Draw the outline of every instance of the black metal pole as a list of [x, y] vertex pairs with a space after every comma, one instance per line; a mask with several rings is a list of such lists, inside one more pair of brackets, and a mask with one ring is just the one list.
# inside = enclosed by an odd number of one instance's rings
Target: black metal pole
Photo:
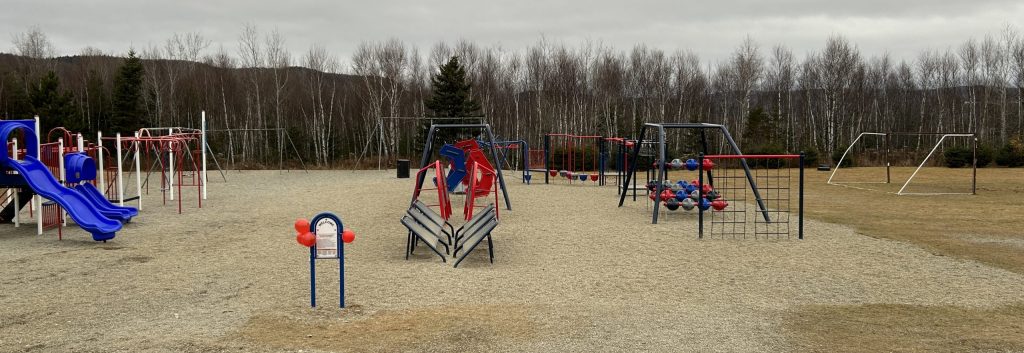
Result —
[[[744, 169], [745, 174], [752, 191], [756, 199], [756, 201], [766, 222], [771, 222], [771, 220], [764, 202], [757, 187], [756, 181], [751, 174], [749, 166], [745, 158], [741, 158], [740, 162]], [[717, 126], [721, 131], [737, 155], [742, 155], [741, 151], [729, 132], [724, 126], [719, 125]]]
[[699, 197], [696, 202], [698, 210], [698, 238], [701, 239], [703, 238], [704, 228], [704, 224], [703, 220], [704, 216], [704, 210], [702, 206], [704, 195], [703, 189], [704, 183], [704, 173], [703, 160], [705, 155], [702, 151], [700, 154], [699, 152], [700, 163], [698, 163], [698, 178], [697, 193]]
[[664, 184], [666, 176], [665, 163], [666, 154], [665, 135], [664, 127], [658, 125], [658, 143], [659, 157], [656, 163], [658, 170], [658, 183], [656, 187], [656, 191], [653, 210], [652, 224], [657, 224], [661, 203], [661, 195], [664, 189]]
[[[889, 184], [891, 181], [891, 177], [890, 166], [891, 164], [889, 160], [889, 134], [884, 134], [883, 142], [884, 144], [884, 157], [886, 168], [886, 184]], [[839, 168], [838, 164], [835, 168]]]
[[[431, 125], [430, 129], [427, 136], [421, 161], [419, 169], [427, 165], [429, 158], [432, 154], [432, 143], [434, 134], [436, 129], [436, 125]], [[416, 190], [421, 189], [425, 178], [425, 173], [417, 173]], [[415, 192], [410, 202], [410, 206], [415, 202], [416, 198]]]
[[[632, 157], [633, 162], [629, 167], [629, 171], [626, 175], [625, 184], [629, 185], [630, 180], [635, 178], [637, 156], [639, 152], [647, 127], [641, 127], [639, 138], [635, 144]], [[623, 205], [626, 194], [624, 191], [620, 196], [618, 207], [620, 207]], [[636, 194], [634, 190], [634, 202], [636, 199]], [[634, 184], [635, 186], [635, 179]]]
[[494, 160], [498, 162], [495, 166], [495, 170], [497, 174], [500, 185], [507, 210], [512, 210], [512, 208], [506, 185], [501, 167], [501, 162], [498, 158], [497, 149], [495, 145], [495, 141], [490, 124], [483, 124], [484, 127], [491, 145], [491, 150]]
[[978, 162], [977, 153], [977, 145], [978, 139], [973, 137], [973, 148], [972, 155], [973, 153], [972, 172], [972, 195], [976, 195], [976, 189], [977, 167], [977, 160]]
[[599, 168], [598, 175], [599, 173], [598, 181], [598, 185], [601, 186], [605, 185], [605, 176], [606, 154], [605, 145], [603, 136], [597, 139], [599, 158]]
[[804, 239], [804, 180], [805, 158], [805, 154], [802, 150], [800, 154], [799, 165], [799, 197], [798, 208], [799, 206], [798, 215], [798, 239]]
[[[709, 154], [707, 141], [706, 134], [704, 129], [699, 129], [701, 138], [702, 148], [702, 155], [707, 155]], [[714, 182], [713, 175], [711, 170], [706, 170], [707, 175], [708, 179], [708, 183], [714, 188]], [[703, 156], [697, 161], [699, 164], [703, 164]]]
[[551, 169], [549, 154], [550, 156], [550, 135], [544, 135], [544, 163], [545, 167], [544, 174], [545, 184], [549, 184], [549, 173]]

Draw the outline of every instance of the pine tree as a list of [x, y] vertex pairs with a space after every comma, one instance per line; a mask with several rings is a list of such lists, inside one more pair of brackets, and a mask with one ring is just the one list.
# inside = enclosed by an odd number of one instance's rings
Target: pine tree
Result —
[[448, 62], [440, 67], [440, 72], [431, 79], [433, 90], [433, 96], [425, 103], [426, 107], [432, 111], [434, 117], [477, 117], [480, 112], [480, 104], [470, 97], [471, 85], [467, 80], [465, 70], [460, 64], [457, 56], [453, 56]]
[[103, 130], [107, 127], [99, 124], [105, 124], [109, 122], [110, 108], [110, 100], [106, 90], [102, 79], [95, 70], [90, 70], [87, 77], [85, 106], [83, 119], [88, 126], [88, 130], [92, 131], [99, 130]]
[[742, 151], [746, 153], [757, 154], [775, 154], [784, 152], [779, 141], [779, 119], [766, 112], [760, 107], [752, 108], [748, 113], [746, 124], [742, 139]]
[[142, 108], [142, 95], [143, 66], [141, 61], [132, 50], [118, 72], [113, 84], [112, 103], [112, 115], [106, 127], [111, 133], [118, 132], [128, 132], [136, 130], [144, 126], [144, 112]]
[[84, 127], [80, 122], [71, 92], [61, 92], [59, 88], [60, 84], [59, 79], [54, 71], [50, 71], [42, 77], [37, 85], [33, 85], [29, 95], [29, 100], [34, 114], [40, 116], [44, 124], [49, 128], [61, 126], [73, 131], [82, 131]]
[[29, 119], [33, 118], [34, 111], [29, 96], [29, 92], [23, 88], [27, 86], [14, 75], [9, 73], [3, 76], [3, 89], [0, 95], [0, 119]]
[[[445, 124], [460, 124], [481, 123], [480, 104], [470, 97], [471, 86], [466, 77], [466, 71], [460, 64], [457, 56], [452, 56], [448, 62], [439, 67], [439, 73], [431, 78], [433, 93], [432, 97], [424, 103], [426, 108], [430, 110], [432, 117], [445, 117], [468, 118], [470, 119], [434, 121], [432, 123]], [[459, 134], [449, 130], [436, 132], [435, 140], [447, 143], [454, 142], [459, 139], [471, 138], [471, 135]], [[420, 127], [421, 140], [423, 140], [431, 123], [429, 120]]]

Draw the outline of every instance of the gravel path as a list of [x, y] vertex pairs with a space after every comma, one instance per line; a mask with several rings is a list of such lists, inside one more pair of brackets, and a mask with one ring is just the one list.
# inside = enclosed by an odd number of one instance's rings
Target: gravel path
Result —
[[[210, 200], [196, 210], [194, 191], [185, 193], [185, 212], [179, 216], [173, 206], [160, 206], [157, 194], [146, 199], [141, 216], [108, 244], [92, 242], [85, 232], [70, 226], [60, 242], [53, 231], [39, 238], [31, 226], [0, 225], [0, 352], [41, 351], [408, 351], [490, 350], [507, 351], [778, 351], [788, 347], [781, 314], [807, 304], [900, 304], [993, 307], [1018, 301], [1024, 288], [1024, 276], [971, 262], [936, 256], [911, 245], [857, 235], [845, 226], [807, 221], [807, 240], [696, 240], [693, 216], [674, 215], [653, 226], [643, 201], [616, 208], [613, 188], [573, 185], [521, 185], [514, 176], [508, 178], [514, 211], [502, 211], [501, 224], [494, 233], [496, 261], [489, 265], [485, 251], [477, 251], [456, 270], [422, 248], [411, 260], [404, 260], [405, 230], [398, 221], [408, 204], [412, 179], [394, 179], [394, 171], [314, 171], [308, 172], [247, 171], [229, 173], [227, 183], [211, 178]], [[358, 237], [346, 250], [348, 310], [337, 309], [336, 265], [320, 262], [320, 309], [308, 308], [308, 252], [294, 241], [292, 222], [324, 210], [337, 212]]]

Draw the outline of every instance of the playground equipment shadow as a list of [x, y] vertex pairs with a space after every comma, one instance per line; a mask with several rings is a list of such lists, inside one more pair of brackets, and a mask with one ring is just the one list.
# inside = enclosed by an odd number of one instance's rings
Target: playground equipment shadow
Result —
[[[613, 187], [586, 185], [523, 185], [508, 177], [514, 211], [501, 210], [501, 225], [494, 231], [495, 264], [480, 250], [455, 270], [424, 250], [404, 261], [405, 232], [398, 220], [407, 208], [413, 179], [394, 179], [394, 171], [229, 171], [227, 184], [211, 178], [211, 194], [203, 209], [186, 208], [180, 216], [174, 207], [151, 202], [110, 244], [93, 243], [86, 232], [69, 226], [62, 242], [54, 235], [34, 236], [34, 227], [5, 225], [0, 237], [0, 352], [41, 351], [316, 351], [745, 351], [832, 350], [853, 347], [872, 333], [901, 332], [901, 340], [879, 341], [910, 347], [936, 337], [926, 333], [937, 325], [931, 316], [910, 315], [934, 307], [933, 314], [971, 313], [972, 323], [1004, 327], [1008, 319], [1020, 319], [1019, 294], [1024, 288], [1024, 275], [979, 262], [935, 254], [912, 243], [862, 235], [850, 227], [808, 219], [806, 240], [697, 240], [694, 216], [675, 214], [652, 226], [644, 201], [617, 208]], [[293, 220], [326, 210], [335, 211], [358, 238], [346, 248], [347, 309], [337, 309], [337, 268], [326, 263], [318, 267], [320, 308], [308, 308], [308, 251], [294, 241]], [[964, 347], [965, 342], [988, 342], [970, 347], [1024, 348], [1024, 335], [1004, 334], [989, 340], [977, 330], [959, 330], [921, 347]], [[842, 187], [810, 187], [807, 207], [850, 207], [833, 191]], [[835, 313], [844, 321], [867, 317], [865, 326], [818, 325], [853, 337], [850, 342], [826, 342], [827, 334], [813, 324], [827, 321]], [[920, 329], [893, 330], [904, 324]]]

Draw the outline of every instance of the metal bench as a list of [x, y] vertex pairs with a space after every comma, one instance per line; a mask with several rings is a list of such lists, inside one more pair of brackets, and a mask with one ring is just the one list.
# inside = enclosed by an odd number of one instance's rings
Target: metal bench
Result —
[[491, 237], [491, 233], [498, 223], [493, 203], [476, 215], [462, 227], [456, 231], [453, 255], [455, 259], [454, 267], [456, 267], [485, 239], [487, 239], [489, 260], [492, 264], [494, 259], [493, 248], [493, 242]]
[[[445, 233], [443, 227], [428, 222], [425, 224], [420, 220], [426, 217], [416, 215], [422, 213], [410, 209], [400, 222], [409, 230], [406, 252], [406, 260], [421, 240], [426, 245], [446, 263], [446, 255], [449, 251], [449, 247], [442, 237]], [[446, 254], [442, 254], [438, 248], [440, 245], [444, 245]]]

